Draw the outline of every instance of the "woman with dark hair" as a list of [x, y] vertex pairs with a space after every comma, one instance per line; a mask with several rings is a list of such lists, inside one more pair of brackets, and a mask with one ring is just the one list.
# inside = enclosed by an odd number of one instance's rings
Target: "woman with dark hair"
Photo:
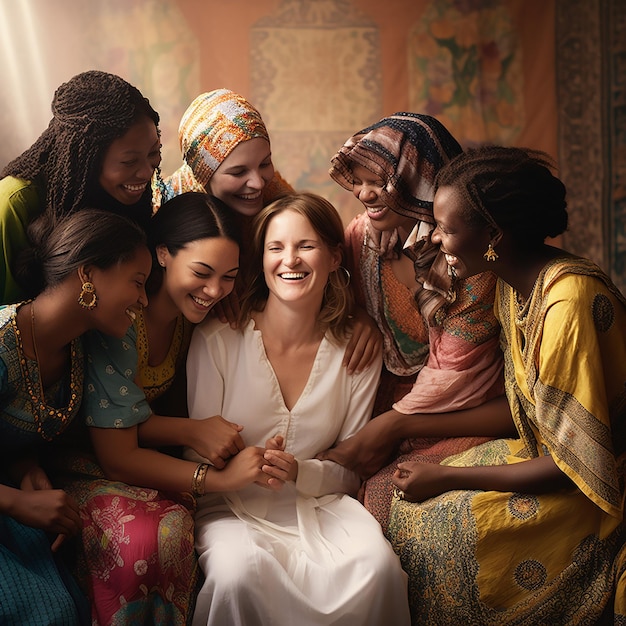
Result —
[[127, 219], [104, 212], [88, 209], [62, 220], [38, 250], [24, 259], [23, 275], [33, 282], [45, 286], [35, 299], [0, 309], [0, 530], [0, 623], [29, 625], [90, 623], [88, 604], [56, 555], [64, 538], [80, 534], [82, 526], [78, 505], [72, 497], [52, 484], [38, 457], [68, 429], [79, 413], [84, 389], [84, 334], [93, 329], [121, 338], [146, 302], [145, 283], [152, 266], [143, 231]]
[[[482, 412], [486, 405], [506, 404], [502, 380], [502, 356], [498, 344], [499, 327], [493, 313], [495, 277], [490, 271], [465, 279], [457, 279], [449, 273], [444, 256], [429, 238], [434, 227], [433, 204], [436, 175], [446, 163], [462, 152], [460, 144], [436, 118], [421, 113], [397, 112], [351, 136], [333, 158], [330, 176], [356, 196], [366, 209], [346, 228], [346, 248], [359, 302], [375, 320], [384, 338], [383, 367], [373, 418], [356, 436], [321, 455], [358, 472], [366, 480], [362, 492], [364, 504], [386, 531], [393, 492], [392, 477], [398, 461], [419, 460], [437, 461], [486, 440], [478, 430], [473, 433], [471, 415], [465, 437], [434, 436], [423, 431], [421, 416], [472, 408]], [[397, 426], [400, 422], [408, 426], [400, 436]]]
[[160, 163], [159, 116], [139, 90], [118, 76], [95, 70], [76, 75], [57, 89], [52, 102], [53, 117], [48, 127], [30, 148], [12, 161], [2, 170], [0, 184], [0, 235], [3, 251], [0, 261], [0, 302], [8, 303], [32, 294], [29, 284], [18, 282], [14, 273], [15, 256], [30, 242], [39, 246], [58, 220], [88, 206], [127, 216], [145, 228], [152, 213], [152, 178]]
[[220, 470], [210, 467], [197, 451], [186, 452], [220, 485], [201, 497], [196, 515], [196, 547], [206, 580], [198, 597], [193, 623], [214, 625], [313, 624], [353, 625], [408, 624], [406, 577], [375, 519], [352, 497], [360, 485], [359, 476], [333, 462], [315, 460], [316, 453], [354, 434], [370, 417], [381, 360], [359, 373], [351, 373], [341, 364], [352, 329], [352, 297], [342, 263], [343, 227], [335, 208], [320, 196], [302, 193], [281, 198], [263, 209], [255, 218], [250, 260], [253, 271], [242, 304], [239, 330], [211, 319], [194, 330], [187, 363], [190, 421], [214, 412], [245, 426], [241, 434], [247, 446]]
[[185, 420], [184, 398], [173, 418], [156, 412], [159, 402], [184, 376], [184, 364], [193, 325], [202, 321], [214, 305], [232, 290], [239, 266], [239, 234], [230, 211], [218, 200], [204, 193], [188, 192], [169, 201], [153, 216], [149, 229], [149, 242], [153, 255], [153, 268], [147, 287], [150, 304], [142, 310], [122, 340], [93, 332], [87, 342], [88, 363], [86, 375], [87, 390], [83, 410], [98, 463], [82, 469], [94, 479], [79, 478], [66, 485], [79, 503], [84, 525], [82, 536], [92, 598], [93, 621], [98, 624], [137, 623], [185, 624], [194, 602], [194, 592], [198, 577], [193, 541], [193, 498], [212, 488], [211, 477], [198, 474], [198, 464], [161, 451], [163, 447], [190, 446], [219, 468], [243, 447], [238, 426], [206, 411], [203, 420]]
[[[626, 526], [623, 519], [626, 449], [626, 300], [596, 264], [544, 243], [547, 238], [559, 235], [567, 228], [566, 191], [545, 154], [521, 148], [484, 147], [457, 157], [439, 172], [433, 212], [437, 225], [433, 235], [454, 275], [461, 280], [489, 269], [497, 275], [495, 312], [502, 328], [500, 340], [504, 353], [507, 408], [498, 414], [473, 415], [474, 428], [498, 436], [507, 431], [513, 439], [495, 439], [437, 464], [399, 463], [393, 480], [401, 497], [392, 504], [389, 536], [410, 577], [410, 601], [414, 623], [538, 624], [609, 623], [626, 621]], [[422, 418], [425, 429], [450, 435], [467, 432], [467, 416], [460, 412]]]

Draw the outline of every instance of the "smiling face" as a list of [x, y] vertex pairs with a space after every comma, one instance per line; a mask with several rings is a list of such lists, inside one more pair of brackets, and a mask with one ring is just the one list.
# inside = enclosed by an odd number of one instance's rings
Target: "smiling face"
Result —
[[372, 227], [379, 231], [390, 231], [396, 228], [403, 230], [407, 236], [415, 224], [416, 220], [400, 215], [385, 205], [381, 198], [381, 192], [386, 183], [382, 178], [361, 165], [352, 164], [353, 195], [365, 206]]
[[126, 205], [132, 205], [137, 203], [150, 183], [153, 174], [161, 161], [161, 145], [156, 125], [150, 118], [143, 116], [139, 121], [132, 125], [122, 137], [114, 140], [105, 152], [99, 178], [99, 182], [102, 188], [116, 200]]
[[274, 175], [274, 168], [271, 158], [270, 144], [265, 138], [257, 137], [243, 142], [236, 146], [220, 165], [209, 181], [207, 190], [237, 212], [249, 216], [255, 216], [263, 207], [262, 190], [272, 179]]
[[239, 247], [235, 242], [224, 237], [215, 237], [192, 241], [173, 256], [164, 245], [157, 248], [157, 255], [159, 262], [165, 269], [161, 290], [165, 290], [170, 300], [183, 315], [192, 323], [198, 323], [202, 321], [213, 306], [232, 291], [239, 266]]
[[151, 270], [152, 260], [151, 255], [147, 247], [141, 246], [129, 260], [106, 269], [94, 267], [86, 269], [87, 274], [81, 279], [91, 281], [94, 285], [97, 298], [97, 306], [88, 312], [92, 327], [105, 334], [117, 337], [123, 337], [134, 319], [137, 311], [148, 304], [145, 288], [145, 283]]
[[335, 271], [341, 262], [341, 251], [329, 249], [306, 217], [295, 211], [287, 209], [275, 215], [269, 223], [266, 232], [263, 256], [263, 273], [270, 293], [269, 297], [275, 297], [284, 302], [304, 302], [309, 306], [320, 307], [330, 272]]
[[494, 268], [489, 266], [483, 257], [491, 238], [488, 225], [476, 226], [468, 222], [466, 209], [464, 209], [463, 198], [453, 187], [446, 186], [438, 188], [434, 200], [434, 217], [437, 225], [431, 236], [433, 242], [439, 245], [445, 254], [448, 265], [452, 267], [457, 277], [466, 278]]

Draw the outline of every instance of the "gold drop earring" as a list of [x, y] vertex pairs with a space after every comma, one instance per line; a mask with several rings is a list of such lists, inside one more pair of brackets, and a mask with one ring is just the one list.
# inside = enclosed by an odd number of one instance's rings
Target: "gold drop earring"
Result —
[[499, 257], [499, 256], [496, 252], [491, 242], [489, 242], [487, 250], [483, 256], [487, 262], [495, 262]]

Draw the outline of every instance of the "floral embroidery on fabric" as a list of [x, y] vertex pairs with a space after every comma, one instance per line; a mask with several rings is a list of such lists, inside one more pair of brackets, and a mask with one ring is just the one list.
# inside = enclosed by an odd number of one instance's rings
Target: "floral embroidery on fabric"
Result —
[[137, 352], [139, 360], [137, 366], [137, 376], [148, 402], [151, 402], [162, 395], [171, 385], [181, 361], [181, 355], [185, 355], [190, 341], [192, 326], [181, 314], [178, 319], [169, 351], [162, 363], [155, 366], [149, 365], [148, 360], [149, 350], [147, 332], [143, 315], [138, 315], [135, 321], [135, 326], [137, 334], [136, 343]]
[[113, 569], [124, 566], [124, 561], [121, 555], [120, 545], [124, 544], [129, 545], [131, 537], [125, 532], [124, 525], [135, 519], [135, 515], [125, 514], [120, 505], [120, 497], [114, 497], [108, 506], [102, 509], [94, 508], [91, 512], [92, 518], [96, 524], [95, 526], [86, 526], [84, 532], [92, 531], [100, 534], [97, 540], [104, 548], [102, 560], [94, 559], [92, 566], [92, 573], [103, 580], [108, 580]]
[[[78, 571], [81, 577], [91, 576], [91, 582], [83, 581], [85, 585], [92, 584], [95, 597], [99, 599], [94, 624], [131, 624], [154, 623], [183, 626], [191, 615], [191, 609], [199, 572], [194, 550], [193, 521], [193, 500], [183, 495], [168, 495], [161, 492], [95, 478], [101, 471], [99, 467], [85, 458], [75, 460], [74, 470], [82, 475], [93, 474], [93, 480], [79, 480], [68, 484], [66, 488], [78, 501], [84, 526], [82, 533], [85, 559]], [[125, 593], [112, 596], [111, 589], [123, 589]], [[143, 548], [140, 554], [136, 553], [139, 545]]]

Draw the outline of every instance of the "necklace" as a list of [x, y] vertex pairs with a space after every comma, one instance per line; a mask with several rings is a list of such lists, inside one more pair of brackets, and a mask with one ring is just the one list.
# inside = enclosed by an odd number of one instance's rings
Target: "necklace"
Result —
[[[30, 301], [31, 325], [31, 335], [38, 379], [38, 389], [36, 389], [26, 361], [26, 357], [19, 358], [22, 375], [30, 400], [32, 411], [37, 433], [45, 440], [50, 441], [60, 434], [74, 416], [80, 403], [79, 399], [82, 395], [83, 373], [77, 347], [74, 340], [71, 345], [71, 361], [69, 391], [69, 401], [66, 409], [58, 409], [47, 404], [43, 383], [40, 364], [35, 335], [35, 320], [34, 301]], [[21, 335], [14, 316], [15, 332], [21, 343]], [[23, 345], [20, 345], [21, 349], [23, 353]]]

